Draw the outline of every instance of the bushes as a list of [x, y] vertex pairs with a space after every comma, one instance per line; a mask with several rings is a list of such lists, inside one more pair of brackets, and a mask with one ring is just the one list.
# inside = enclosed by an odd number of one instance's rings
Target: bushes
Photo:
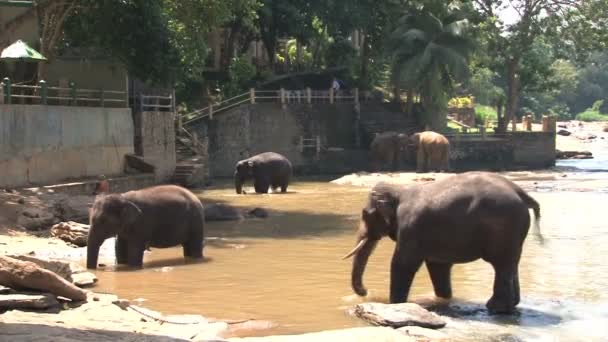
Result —
[[577, 114], [576, 118], [577, 120], [590, 122], [591, 121], [608, 121], [608, 115], [602, 114], [599, 109], [603, 106], [604, 100], [599, 100], [593, 103], [592, 108], [588, 108], [588, 109], [581, 113]]
[[489, 106], [481, 105], [475, 105], [475, 120], [477, 124], [482, 124], [486, 122], [486, 117], [488, 121], [496, 121], [497, 119], [497, 113], [495, 109], [495, 108]]
[[228, 98], [238, 95], [246, 90], [249, 86], [256, 74], [256, 69], [254, 65], [249, 62], [246, 58], [241, 57], [237, 57], [232, 59], [231, 63], [228, 69], [229, 80], [223, 85], [222, 90], [225, 97]]

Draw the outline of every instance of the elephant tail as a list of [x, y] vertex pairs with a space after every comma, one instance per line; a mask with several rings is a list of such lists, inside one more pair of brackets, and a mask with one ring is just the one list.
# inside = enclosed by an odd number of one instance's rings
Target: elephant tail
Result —
[[528, 207], [533, 210], [535, 218], [534, 223], [534, 229], [542, 244], [543, 240], [540, 230], [540, 220], [541, 216], [539, 203], [524, 191], [520, 189], [519, 194], [520, 197]]

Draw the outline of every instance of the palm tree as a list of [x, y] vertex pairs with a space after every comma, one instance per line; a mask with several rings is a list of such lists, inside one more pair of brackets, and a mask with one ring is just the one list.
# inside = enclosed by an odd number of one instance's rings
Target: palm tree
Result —
[[392, 81], [399, 94], [402, 87], [408, 91], [408, 108], [411, 108], [412, 95], [417, 92], [425, 112], [424, 123], [434, 130], [441, 130], [445, 127], [447, 102], [454, 83], [463, 80], [468, 74], [468, 56], [473, 48], [472, 42], [465, 34], [467, 21], [461, 12], [451, 11], [439, 2], [440, 6], [425, 7], [411, 11], [400, 19], [396, 28], [389, 38], [388, 49], [392, 56]]

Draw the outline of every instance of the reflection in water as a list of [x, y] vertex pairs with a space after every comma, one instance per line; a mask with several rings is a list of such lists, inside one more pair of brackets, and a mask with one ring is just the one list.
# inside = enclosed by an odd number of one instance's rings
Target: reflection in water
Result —
[[[350, 262], [341, 260], [342, 255], [353, 247], [358, 218], [368, 189], [340, 186], [317, 182], [303, 182], [290, 185], [291, 194], [279, 194], [235, 196], [231, 187], [206, 191], [200, 195], [205, 202], [226, 202], [237, 205], [268, 208], [272, 217], [234, 222], [211, 222], [207, 224], [206, 262], [191, 264], [183, 261], [181, 248], [155, 249], [145, 255], [145, 269], [134, 272], [114, 272], [110, 254], [100, 254], [109, 267], [96, 271], [99, 279], [98, 291], [109, 291], [129, 299], [144, 298], [148, 307], [168, 313], [195, 313], [218, 318], [254, 318], [271, 320], [281, 324], [273, 333], [296, 333], [366, 325], [361, 321], [346, 314], [345, 309], [361, 301], [350, 289]], [[546, 241], [542, 246], [530, 235], [526, 241], [520, 267], [522, 298], [519, 316], [491, 317], [486, 314], [484, 303], [492, 295], [493, 271], [490, 265], [482, 261], [454, 266], [453, 272], [453, 288], [456, 297], [448, 308], [437, 309], [452, 317], [448, 329], [464, 340], [487, 340], [491, 335], [505, 341], [524, 340], [549, 340], [553, 336], [560, 336], [567, 340], [593, 340], [598, 334], [598, 320], [607, 321], [608, 303], [608, 270], [603, 258], [608, 253], [608, 235], [605, 222], [603, 195], [592, 193], [532, 193], [541, 203], [542, 218], [541, 229]], [[371, 290], [366, 300], [387, 302], [388, 293], [389, 263], [394, 244], [390, 239], [383, 239], [371, 257], [364, 276], [365, 285]], [[417, 275], [411, 293], [411, 300], [422, 302], [434, 301], [429, 277], [424, 266]]]

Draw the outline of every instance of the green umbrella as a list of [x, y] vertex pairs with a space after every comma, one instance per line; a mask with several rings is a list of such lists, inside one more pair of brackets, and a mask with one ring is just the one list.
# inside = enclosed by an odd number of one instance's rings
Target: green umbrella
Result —
[[12, 60], [25, 61], [30, 61], [34, 62], [39, 61], [46, 61], [47, 59], [41, 54], [37, 51], [32, 48], [22, 41], [19, 40], [7, 47], [1, 52], [0, 56], [0, 60], [8, 61]]

